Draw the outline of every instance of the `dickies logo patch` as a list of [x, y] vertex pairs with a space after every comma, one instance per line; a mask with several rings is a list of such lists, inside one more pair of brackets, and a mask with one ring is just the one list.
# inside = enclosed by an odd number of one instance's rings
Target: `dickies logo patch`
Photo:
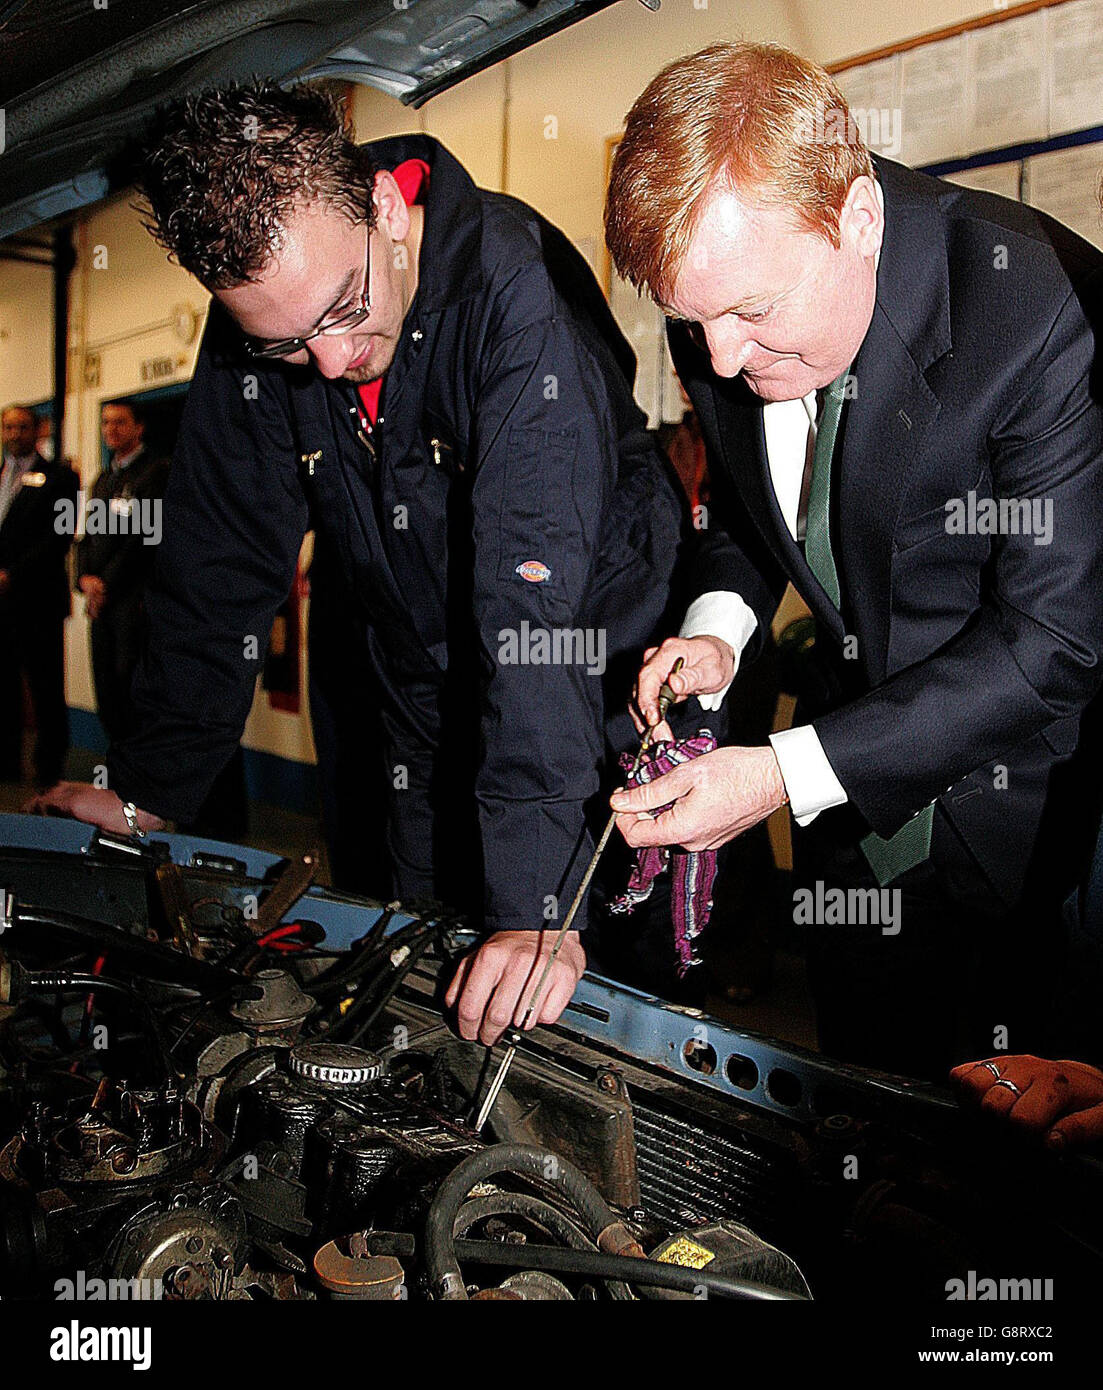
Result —
[[551, 576], [551, 569], [545, 564], [537, 560], [528, 560], [516, 566], [515, 573], [525, 581], [534, 584], [547, 582]]

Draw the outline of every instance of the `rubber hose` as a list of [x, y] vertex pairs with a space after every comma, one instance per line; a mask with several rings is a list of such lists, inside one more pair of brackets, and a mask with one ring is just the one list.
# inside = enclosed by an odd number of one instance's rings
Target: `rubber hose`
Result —
[[[453, 1239], [463, 1238], [478, 1221], [501, 1215], [522, 1216], [542, 1226], [569, 1248], [594, 1252], [597, 1248], [579, 1227], [557, 1208], [537, 1197], [522, 1193], [510, 1192], [499, 1192], [464, 1202], [454, 1224]], [[619, 1281], [605, 1280], [605, 1285], [611, 1297], [618, 1301], [634, 1301], [628, 1286]]]
[[[453, 1230], [461, 1206], [475, 1185], [503, 1173], [533, 1178], [550, 1184], [571, 1204], [583, 1219], [583, 1224], [595, 1242], [608, 1227], [618, 1223], [618, 1219], [595, 1186], [570, 1162], [540, 1148], [517, 1144], [498, 1144], [466, 1157], [445, 1179], [434, 1198], [426, 1219], [426, 1263], [432, 1295], [443, 1300], [467, 1300], [467, 1294], [456, 1257]], [[614, 1277], [624, 1277], [619, 1271]]]
[[809, 1301], [799, 1295], [736, 1278], [665, 1264], [659, 1261], [550, 1246], [512, 1246], [504, 1243], [463, 1239], [455, 1243], [458, 1257], [481, 1264], [573, 1274], [591, 1278], [616, 1278], [643, 1285], [699, 1294], [702, 1289], [709, 1295], [756, 1301]]

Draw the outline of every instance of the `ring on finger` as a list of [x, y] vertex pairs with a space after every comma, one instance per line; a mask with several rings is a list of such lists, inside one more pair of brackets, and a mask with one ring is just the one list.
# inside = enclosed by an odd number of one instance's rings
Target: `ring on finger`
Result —
[[989, 1071], [997, 1081], [1001, 1080], [1002, 1074], [997, 1064], [989, 1060], [979, 1063], [981, 1067]]
[[991, 1089], [1003, 1088], [1011, 1091], [1016, 1098], [1021, 1098], [1023, 1094], [1021, 1090], [1015, 1083], [1008, 1079], [1001, 1077], [993, 1086]]

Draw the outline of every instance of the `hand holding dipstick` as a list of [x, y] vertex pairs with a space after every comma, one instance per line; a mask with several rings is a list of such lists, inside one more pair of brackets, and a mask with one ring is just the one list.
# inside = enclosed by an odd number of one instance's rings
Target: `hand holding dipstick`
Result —
[[[476, 1133], [481, 1131], [497, 1099], [516, 1054], [521, 1035], [535, 1016], [546, 985], [567, 933], [571, 928], [600, 860], [615, 827], [617, 816], [613, 812], [606, 825], [565, 917], [523, 1017], [520, 1030], [512, 1032], [504, 1055], [477, 1116], [474, 1127]], [[658, 696], [659, 718], [656, 725], [646, 730], [628, 776], [634, 775], [651, 745], [656, 729], [665, 719], [670, 707], [677, 697], [668, 684], [664, 682]], [[685, 662], [680, 656], [671, 669], [670, 676], [679, 671]]]

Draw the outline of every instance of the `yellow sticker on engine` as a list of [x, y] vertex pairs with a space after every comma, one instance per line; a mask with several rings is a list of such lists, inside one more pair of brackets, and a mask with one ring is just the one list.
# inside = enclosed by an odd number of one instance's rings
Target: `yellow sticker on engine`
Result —
[[657, 1258], [661, 1262], [700, 1270], [715, 1259], [715, 1253], [696, 1243], [684, 1236], [678, 1236]]

